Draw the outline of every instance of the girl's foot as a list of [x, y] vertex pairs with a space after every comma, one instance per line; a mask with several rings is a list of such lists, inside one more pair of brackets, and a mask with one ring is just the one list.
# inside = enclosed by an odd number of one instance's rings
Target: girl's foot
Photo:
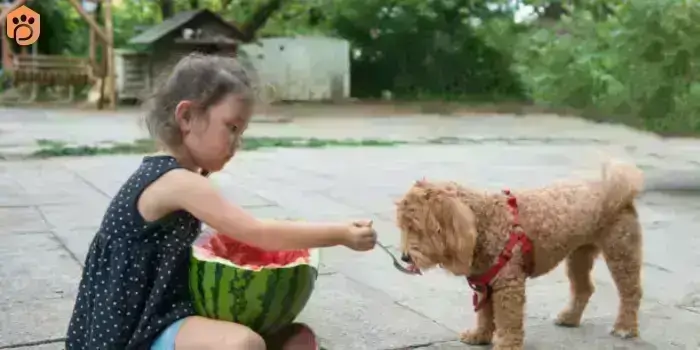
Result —
[[268, 350], [319, 350], [319, 346], [314, 332], [306, 325], [302, 323], [294, 323], [269, 336], [266, 340]]

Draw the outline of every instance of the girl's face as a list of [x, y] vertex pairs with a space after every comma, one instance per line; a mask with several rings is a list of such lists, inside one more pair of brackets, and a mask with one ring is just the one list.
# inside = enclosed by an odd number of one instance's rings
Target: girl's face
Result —
[[[241, 138], [248, 126], [249, 120], [252, 113], [251, 103], [234, 94], [230, 94], [216, 104], [212, 106], [206, 111], [206, 115], [191, 115], [187, 118], [187, 113], [176, 113], [183, 135], [183, 144], [195, 166], [211, 172], [220, 171], [234, 155], [241, 142]], [[189, 103], [189, 101], [182, 101], [180, 105]], [[192, 107], [187, 109], [192, 111]]]

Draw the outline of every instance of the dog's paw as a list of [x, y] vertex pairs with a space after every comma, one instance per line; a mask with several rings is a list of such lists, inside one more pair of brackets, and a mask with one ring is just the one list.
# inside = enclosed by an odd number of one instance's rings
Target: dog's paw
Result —
[[488, 345], [492, 343], [493, 332], [484, 331], [478, 329], [474, 330], [470, 330], [460, 333], [459, 337], [461, 342], [470, 345]]
[[560, 313], [554, 321], [555, 325], [562, 327], [579, 327], [580, 325], [581, 319], [572, 313], [565, 310]]
[[491, 349], [494, 350], [523, 350], [523, 345], [512, 345], [506, 346], [500, 345], [496, 345]]
[[639, 333], [637, 329], [628, 329], [620, 327], [614, 327], [610, 332], [610, 334], [616, 337], [623, 339], [628, 339], [635, 338], [639, 336]]

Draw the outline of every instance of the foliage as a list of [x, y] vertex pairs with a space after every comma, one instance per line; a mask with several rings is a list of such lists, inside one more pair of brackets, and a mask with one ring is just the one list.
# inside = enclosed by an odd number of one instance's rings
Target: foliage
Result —
[[383, 89], [391, 91], [398, 97], [419, 98], [423, 97], [462, 98], [471, 94], [489, 98], [519, 93], [519, 87], [509, 70], [509, 60], [497, 50], [487, 45], [477, 32], [484, 22], [501, 18], [512, 18], [512, 10], [507, 8], [494, 9], [489, 7], [487, 2], [462, 0], [435, 0], [431, 1], [415, 0], [398, 2], [390, 0], [366, 0], [360, 6], [349, 0], [341, 3], [331, 20], [336, 34], [349, 40], [353, 45], [352, 81], [353, 93], [360, 97], [370, 96], [378, 97]]
[[145, 29], [162, 21], [160, 14], [160, 10], [156, 1], [150, 0], [122, 0], [120, 6], [113, 7], [114, 27], [114, 37], [115, 47], [125, 47], [130, 39]]
[[574, 107], [613, 117], [621, 117], [627, 122], [665, 133], [700, 132], [700, 42], [696, 41], [700, 33], [700, 3], [696, 1], [654, 0], [639, 0], [620, 4], [614, 8], [615, 15], [599, 21], [587, 11], [574, 12], [552, 27], [537, 28], [523, 35], [517, 49], [515, 67], [533, 100], [541, 104]]
[[38, 52], [46, 54], [82, 54], [87, 52], [88, 44], [88, 31], [87, 24], [80, 18], [78, 13], [72, 7], [67, 0], [47, 1], [34, 0], [27, 3], [30, 7], [41, 15], [41, 36], [38, 42]]

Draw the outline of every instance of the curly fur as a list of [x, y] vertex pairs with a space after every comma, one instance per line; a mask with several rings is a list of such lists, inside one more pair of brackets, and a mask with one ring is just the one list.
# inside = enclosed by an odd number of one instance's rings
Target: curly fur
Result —
[[[579, 326], [584, 308], [595, 289], [590, 275], [595, 260], [601, 251], [617, 287], [620, 300], [619, 310], [612, 334], [625, 338], [638, 336], [638, 313], [641, 297], [642, 234], [633, 199], [643, 188], [643, 174], [636, 166], [609, 162], [604, 165], [601, 179], [563, 183], [537, 189], [512, 191], [518, 200], [521, 225], [534, 244], [532, 273], [528, 276], [523, 269], [523, 259], [517, 247], [513, 257], [492, 283], [493, 293], [489, 303], [477, 312], [477, 328], [460, 334], [461, 341], [470, 344], [488, 344], [494, 338], [494, 350], [523, 349], [524, 329], [525, 283], [526, 277], [538, 277], [552, 270], [565, 259], [571, 290], [570, 302], [557, 318], [556, 323], [562, 326]], [[402, 234], [402, 250], [415, 266], [423, 270], [438, 266], [460, 276], [483, 273], [493, 264], [506, 243], [513, 220], [508, 210], [505, 194], [478, 191], [452, 182], [432, 182], [423, 180], [417, 182], [397, 204], [397, 222]]]

